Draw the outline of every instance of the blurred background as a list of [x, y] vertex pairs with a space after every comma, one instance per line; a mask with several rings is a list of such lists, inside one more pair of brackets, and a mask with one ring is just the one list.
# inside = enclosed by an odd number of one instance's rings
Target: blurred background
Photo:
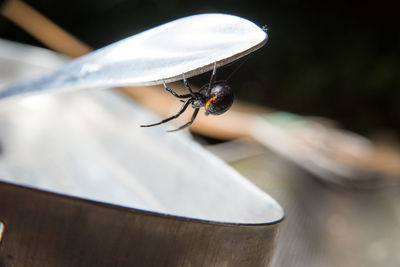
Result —
[[[223, 12], [238, 15], [251, 20], [260, 26], [267, 25], [270, 39], [266, 46], [251, 57], [231, 79], [235, 92], [240, 99], [287, 111], [310, 115], [325, 116], [336, 120], [345, 128], [369, 136], [374, 136], [383, 134], [398, 138], [400, 109], [400, 65], [398, 19], [396, 9], [388, 2], [364, 1], [300, 1], [296, 0], [276, 1], [133, 1], [123, 0], [107, 1], [73, 0], [69, 1], [27, 0], [26, 2], [68, 31], [94, 48], [98, 48], [144, 30], [183, 16], [207, 12]], [[10, 21], [0, 17], [0, 33], [2, 38], [40, 46], [43, 45]], [[227, 74], [223, 73], [219, 77], [229, 76], [229, 69]]]
[[[98, 48], [174, 19], [194, 14], [209, 12], [220, 12], [233, 14], [249, 19], [259, 25], [267, 25], [270, 38], [265, 46], [251, 55], [229, 80], [241, 105], [235, 111], [247, 110], [262, 116], [263, 122], [251, 130], [249, 136], [227, 136], [204, 134], [207, 130], [193, 132], [195, 138], [208, 149], [219, 156], [281, 203], [286, 212], [286, 218], [281, 228], [273, 266], [397, 266], [400, 262], [400, 177], [399, 145], [400, 131], [400, 36], [397, 9], [387, 1], [295, 1], [130, 1], [126, 0], [104, 1], [65, 1], [31, 0], [26, 2], [63, 28], [94, 48]], [[44, 45], [7, 19], [0, 17], [0, 38], [38, 46]], [[240, 65], [236, 63], [218, 70], [218, 78], [225, 79]], [[210, 73], [189, 79], [192, 84], [200, 86], [207, 82]], [[213, 122], [223, 124], [222, 120]], [[240, 123], [233, 127], [241, 127]]]

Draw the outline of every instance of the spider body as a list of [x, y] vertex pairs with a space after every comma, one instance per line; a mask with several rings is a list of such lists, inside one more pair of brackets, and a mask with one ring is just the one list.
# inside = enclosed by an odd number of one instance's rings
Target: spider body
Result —
[[179, 117], [187, 108], [190, 104], [194, 110], [191, 120], [187, 123], [176, 129], [168, 132], [178, 131], [191, 125], [195, 119], [201, 107], [205, 107], [205, 115], [220, 115], [227, 111], [231, 106], [234, 99], [233, 90], [226, 81], [215, 81], [216, 73], [216, 64], [214, 64], [213, 72], [209, 83], [205, 85], [197, 92], [193, 92], [185, 77], [184, 73], [183, 76], [184, 84], [190, 93], [181, 95], [178, 94], [166, 86], [165, 82], [163, 82], [165, 89], [177, 98], [185, 99], [187, 100], [180, 100], [184, 103], [179, 112], [176, 114], [157, 123], [146, 125], [141, 125], [141, 127], [150, 127], [162, 124]]
[[213, 115], [219, 115], [224, 113], [230, 108], [233, 103], [234, 97], [232, 89], [226, 81], [219, 81], [214, 84], [212, 88], [208, 92], [206, 89], [204, 96], [206, 100], [205, 107], [206, 111], [206, 115], [212, 114]]

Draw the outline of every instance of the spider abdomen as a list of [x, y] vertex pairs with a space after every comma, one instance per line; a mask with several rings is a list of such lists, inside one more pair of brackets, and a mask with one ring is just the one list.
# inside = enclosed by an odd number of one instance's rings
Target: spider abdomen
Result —
[[206, 100], [205, 104], [206, 114], [218, 115], [222, 114], [228, 110], [232, 106], [234, 98], [233, 90], [228, 84], [228, 83], [224, 81], [220, 81], [215, 83], [205, 96]]

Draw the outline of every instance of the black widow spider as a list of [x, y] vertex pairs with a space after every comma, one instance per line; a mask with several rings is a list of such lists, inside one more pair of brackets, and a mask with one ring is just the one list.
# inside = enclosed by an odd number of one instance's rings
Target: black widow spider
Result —
[[187, 108], [191, 103], [194, 110], [194, 112], [190, 121], [176, 129], [167, 131], [170, 132], [178, 131], [191, 125], [195, 119], [201, 107], [205, 107], [205, 114], [219, 115], [227, 111], [232, 105], [234, 98], [233, 91], [226, 81], [216, 81], [216, 63], [215, 63], [209, 84], [206, 84], [200, 88], [199, 92], [193, 92], [189, 84], [188, 83], [184, 74], [182, 74], [185, 87], [188, 89], [189, 93], [181, 95], [178, 94], [166, 86], [165, 82], [163, 81], [164, 88], [175, 97], [185, 99], [185, 101], [181, 100], [184, 104], [183, 105], [178, 113], [157, 123], [146, 125], [141, 125], [141, 127], [150, 127], [162, 124], [179, 117]]

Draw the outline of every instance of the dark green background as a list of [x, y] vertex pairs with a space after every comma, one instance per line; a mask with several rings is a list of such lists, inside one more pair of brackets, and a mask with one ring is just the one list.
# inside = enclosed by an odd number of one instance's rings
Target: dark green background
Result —
[[[266, 46], [258, 51], [235, 73], [230, 82], [240, 99], [265, 105], [274, 108], [309, 115], [327, 116], [340, 122], [343, 127], [368, 135], [383, 130], [400, 131], [400, 59], [399, 52], [400, 26], [397, 7], [390, 2], [378, 1], [298, 1], [294, 0], [278, 1], [140, 1], [117, 0], [113, 1], [76, 0], [68, 1], [29, 0], [28, 3], [61, 26], [92, 46], [98, 48], [125, 37], [179, 17], [206, 12], [221, 12], [235, 14], [249, 19], [260, 25], [268, 25], [270, 38]], [[3, 38], [36, 45], [42, 45], [6, 19], [0, 18], [0, 38]], [[229, 75], [234, 67], [219, 71], [219, 79]], [[193, 81], [201, 82], [201, 77]]]

